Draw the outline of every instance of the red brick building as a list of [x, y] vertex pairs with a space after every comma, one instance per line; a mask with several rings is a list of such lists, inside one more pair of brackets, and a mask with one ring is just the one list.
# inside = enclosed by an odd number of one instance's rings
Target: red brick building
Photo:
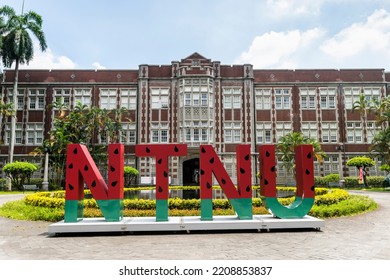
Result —
[[[123, 124], [122, 140], [126, 148], [125, 164], [135, 166], [141, 172], [141, 183], [150, 183], [154, 175], [154, 159], [144, 158], [136, 159], [133, 152], [136, 143], [186, 143], [188, 147], [188, 157], [173, 158], [170, 163], [171, 184], [193, 184], [199, 161], [199, 144], [212, 144], [219, 154], [234, 182], [235, 179], [235, 148], [237, 144], [251, 144], [253, 155], [253, 182], [257, 184], [256, 146], [265, 143], [276, 143], [281, 136], [293, 131], [299, 131], [321, 142], [329, 157], [324, 162], [315, 164], [316, 176], [342, 172], [346, 175], [356, 175], [356, 171], [346, 169], [345, 162], [351, 157], [367, 153], [376, 128], [373, 116], [369, 115], [364, 125], [358, 112], [352, 112], [352, 104], [363, 91], [367, 98], [378, 99], [386, 95], [389, 76], [383, 69], [323, 70], [273, 70], [253, 69], [252, 65], [224, 65], [195, 53], [179, 61], [174, 61], [169, 65], [140, 65], [138, 70], [20, 70], [19, 75], [19, 84], [15, 155], [15, 160], [25, 159], [31, 151], [41, 144], [50, 129], [54, 114], [48, 105], [62, 97], [71, 107], [78, 100], [87, 105], [94, 105], [108, 109], [127, 107], [131, 118]], [[1, 117], [0, 152], [0, 165], [6, 163], [8, 150], [9, 124]], [[12, 90], [13, 70], [3, 72], [1, 95], [5, 102]], [[278, 168], [278, 181], [283, 184], [292, 180], [279, 163]], [[370, 175], [379, 175], [378, 167], [371, 168]], [[104, 144], [104, 136], [96, 140]], [[42, 161], [37, 158], [28, 160]]]

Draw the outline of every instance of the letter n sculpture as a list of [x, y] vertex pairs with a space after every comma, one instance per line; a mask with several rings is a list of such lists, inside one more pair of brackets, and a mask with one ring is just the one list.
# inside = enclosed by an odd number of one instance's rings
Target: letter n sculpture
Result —
[[86, 146], [79, 144], [69, 144], [67, 151], [66, 176], [65, 215], [64, 222], [76, 222], [83, 218], [84, 183], [88, 186], [99, 207], [107, 221], [121, 221], [123, 217], [124, 173], [124, 148], [123, 144], [110, 144], [108, 150], [108, 186], [105, 182], [90, 154]]

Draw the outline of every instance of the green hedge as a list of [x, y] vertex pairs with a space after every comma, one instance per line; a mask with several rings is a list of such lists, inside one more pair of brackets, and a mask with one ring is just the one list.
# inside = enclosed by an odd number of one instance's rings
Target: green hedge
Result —
[[[65, 200], [62, 196], [64, 192], [43, 192], [27, 195], [24, 199], [25, 203], [33, 206], [53, 208], [63, 208], [65, 204]], [[322, 195], [316, 195], [315, 204], [320, 205], [328, 205], [345, 199], [349, 196], [346, 191], [338, 189], [333, 189], [329, 191], [326, 189], [319, 189], [315, 190]], [[200, 199], [186, 199], [172, 198], [168, 200], [169, 209], [186, 210], [200, 209]], [[124, 208], [131, 210], [151, 210], [156, 208], [156, 200], [147, 200], [139, 199], [141, 200], [124, 199]], [[213, 209], [231, 209], [231, 205], [227, 199], [213, 199]], [[83, 202], [85, 208], [89, 208], [98, 209], [98, 205], [94, 199], [84, 199]], [[292, 204], [294, 197], [289, 198], [280, 198], [279, 201], [284, 205]], [[252, 203], [254, 207], [261, 207], [262, 203], [260, 198], [253, 198]]]
[[[367, 183], [369, 188], [381, 188], [382, 186], [382, 184], [385, 178], [384, 176], [367, 176]], [[361, 188], [366, 187], [362, 184], [359, 184], [359, 180], [358, 177], [346, 177], [344, 178], [345, 182], [344, 184], [345, 188]]]

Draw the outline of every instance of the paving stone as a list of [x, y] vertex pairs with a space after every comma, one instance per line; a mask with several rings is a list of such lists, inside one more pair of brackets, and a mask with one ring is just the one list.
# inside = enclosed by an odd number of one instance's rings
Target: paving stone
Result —
[[[186, 260], [209, 259], [239, 259], [243, 260], [254, 259], [269, 259], [278, 260], [283, 259], [306, 260], [390, 260], [390, 193], [363, 193], [373, 198], [380, 206], [378, 210], [368, 213], [355, 216], [329, 219], [325, 220], [325, 226], [321, 231], [307, 230], [300, 230], [261, 232], [254, 231], [246, 232], [199, 232], [172, 234], [157, 233], [147, 234], [131, 234], [127, 235], [115, 234], [105, 236], [92, 234], [79, 236], [71, 235], [65, 235], [57, 237], [51, 237], [47, 235], [48, 222], [17, 221], [0, 217], [0, 259], [48, 260], [53, 259], [65, 260], [92, 259], [98, 260], [113, 259], [139, 259], [146, 260], [165, 259], [169, 260], [180, 259]], [[12, 196], [0, 196], [0, 205], [6, 201], [20, 199], [22, 195]]]

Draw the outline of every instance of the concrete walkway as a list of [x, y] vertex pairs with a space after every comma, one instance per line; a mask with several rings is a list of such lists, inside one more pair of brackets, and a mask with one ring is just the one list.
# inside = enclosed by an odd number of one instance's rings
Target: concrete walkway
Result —
[[[247, 232], [159, 234], [109, 235], [92, 235], [49, 237], [47, 233], [48, 222], [16, 221], [0, 217], [0, 259], [46, 260], [51, 259], [67, 260], [92, 259], [98, 260], [113, 259], [140, 259], [144, 260], [163, 259], [171, 260], [176, 259], [188, 260], [193, 259], [238, 259], [242, 260], [259, 259], [328, 260], [342, 259], [355, 260], [390, 260], [390, 193], [373, 193], [363, 192], [373, 198], [379, 205], [379, 209], [373, 212], [351, 217], [335, 218], [326, 220], [322, 231], [293, 231]], [[8, 196], [0, 196], [0, 205], [7, 200], [13, 200], [22, 197]]]

